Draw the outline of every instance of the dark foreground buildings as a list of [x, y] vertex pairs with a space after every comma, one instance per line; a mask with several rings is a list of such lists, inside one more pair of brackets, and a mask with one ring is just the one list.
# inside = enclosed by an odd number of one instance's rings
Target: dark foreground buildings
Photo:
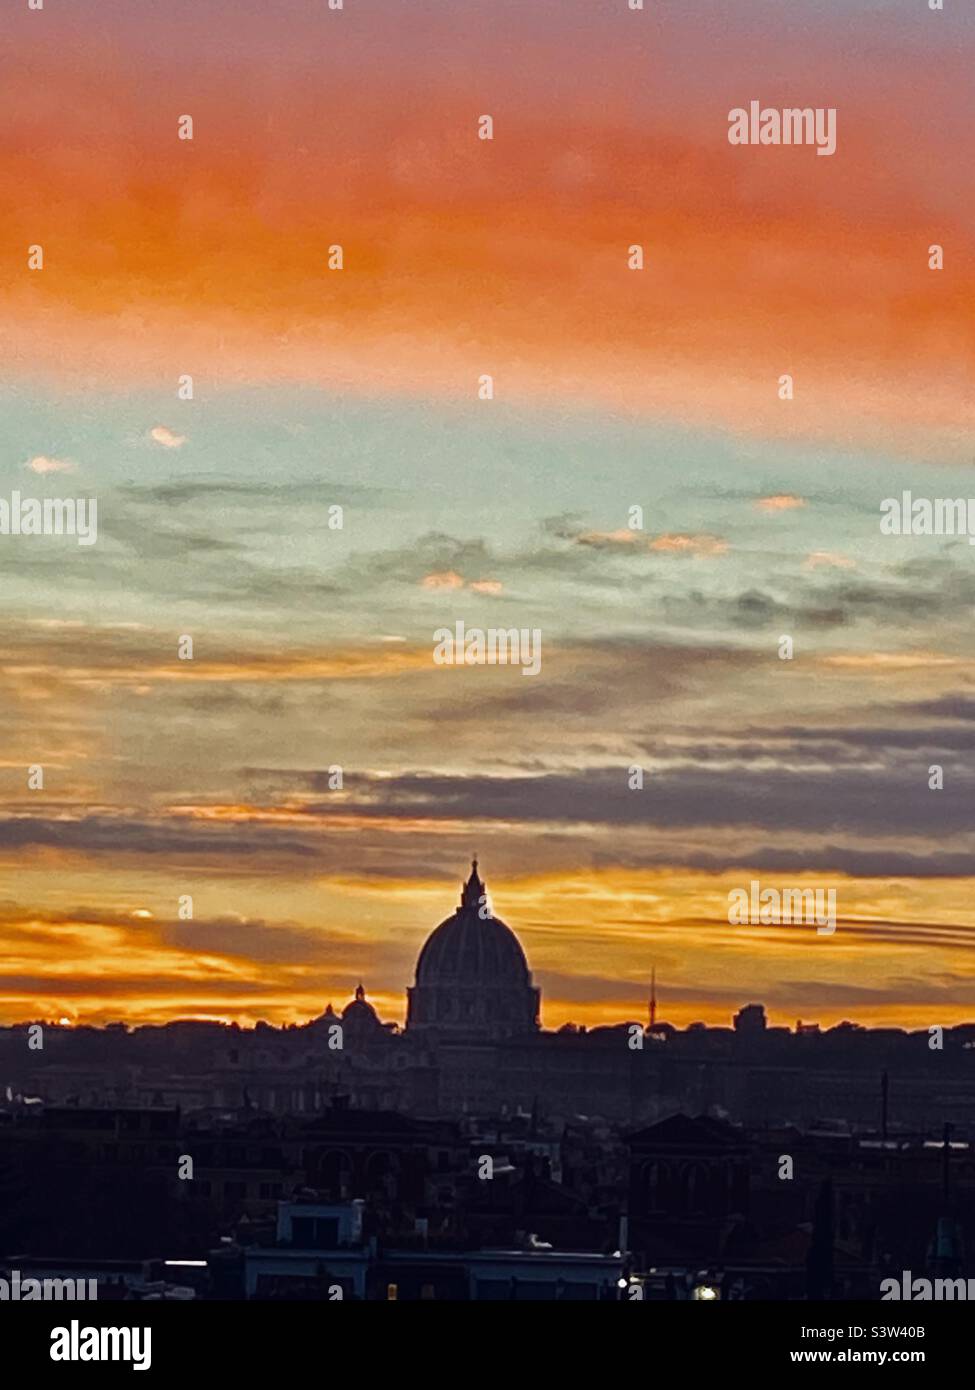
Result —
[[730, 1299], [878, 1298], [882, 1280], [905, 1271], [963, 1277], [975, 1232], [975, 1152], [966, 1138], [883, 1137], [781, 1128], [756, 1130], [703, 1116], [674, 1115], [633, 1131], [586, 1121], [556, 1125], [533, 1117], [427, 1120], [335, 1104], [314, 1117], [276, 1116], [249, 1111], [189, 1114], [166, 1108], [9, 1107], [0, 1117], [0, 1274], [99, 1280], [100, 1296], [156, 1294], [174, 1285], [223, 1298], [654, 1299], [693, 1297], [696, 1288]]

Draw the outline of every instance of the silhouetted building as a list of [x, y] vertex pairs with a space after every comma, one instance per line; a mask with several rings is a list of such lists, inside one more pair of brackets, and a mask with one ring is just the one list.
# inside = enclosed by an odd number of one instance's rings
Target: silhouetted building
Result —
[[733, 1029], [697, 1024], [682, 1030], [656, 1020], [656, 971], [652, 971], [650, 1019], [592, 1028], [567, 1024], [554, 1033], [539, 1027], [540, 994], [516, 934], [493, 913], [475, 863], [455, 912], [433, 931], [419, 952], [414, 983], [408, 990], [407, 1028], [380, 1019], [361, 982], [340, 1015], [329, 1005], [322, 1015], [303, 1026], [253, 1027], [189, 1021], [135, 1028], [45, 1027], [43, 1050], [27, 1047], [27, 1024], [0, 1030], [0, 1080], [17, 1106], [32, 1100], [95, 1107], [177, 1106], [184, 1112], [253, 1110], [310, 1117], [331, 1111], [338, 1100], [357, 1110], [398, 1111], [423, 1118], [530, 1113], [567, 1122], [579, 1116], [632, 1126], [651, 1123], [676, 1111], [721, 1113], [747, 1125], [812, 1127], [825, 1116], [839, 1116], [850, 1125], [926, 1128], [967, 1121], [975, 1106], [974, 1026], [944, 1029], [942, 1049], [930, 1049], [928, 1032], [801, 1024], [796, 1031], [768, 1026], [762, 1003], [748, 1003], [736, 1014]]
[[754, 1003], [743, 1007], [734, 1017], [734, 1028], [736, 1032], [746, 1036], [761, 1036], [766, 1031], [767, 1025], [765, 1010], [761, 1004]]
[[540, 991], [533, 986], [525, 955], [515, 934], [492, 911], [474, 859], [470, 876], [462, 890], [461, 902], [453, 914], [434, 930], [419, 953], [415, 983], [408, 991], [407, 1032], [435, 1031], [443, 1035], [500, 1039], [533, 1032], [539, 1028]]

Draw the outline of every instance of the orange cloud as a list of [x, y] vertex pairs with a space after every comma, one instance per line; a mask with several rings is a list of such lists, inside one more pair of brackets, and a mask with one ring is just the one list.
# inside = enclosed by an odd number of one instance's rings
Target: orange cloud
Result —
[[156, 442], [169, 449], [180, 448], [186, 441], [186, 436], [177, 434], [165, 426], [160, 425], [153, 428], [150, 432], [150, 437]]
[[928, 670], [934, 666], [967, 669], [971, 664], [963, 658], [925, 651], [845, 653], [822, 657], [823, 666], [882, 673], [903, 670]]
[[856, 564], [852, 559], [839, 553], [821, 551], [809, 553], [805, 562], [805, 569], [815, 569], [823, 567], [830, 567], [844, 569], [856, 569]]
[[37, 474], [44, 474], [58, 472], [70, 472], [75, 471], [76, 465], [70, 460], [60, 459], [39, 455], [31, 458], [25, 466]]
[[[352, 647], [325, 652], [294, 650], [287, 654], [254, 652], [236, 658], [221, 651], [208, 659], [198, 652], [194, 661], [160, 660], [160, 644], [135, 650], [130, 664], [120, 663], [107, 651], [94, 650], [82, 665], [54, 654], [50, 659], [26, 646], [5, 663], [3, 678], [9, 681], [28, 680], [32, 687], [43, 680], [84, 686], [141, 685], [155, 681], [250, 682], [256, 683], [298, 680], [354, 679], [396, 675], [431, 668], [430, 649], [397, 644], [375, 648]], [[104, 665], [97, 659], [104, 654]]]
[[594, 531], [581, 534], [577, 538], [577, 543], [595, 546], [608, 545], [633, 545], [641, 535], [637, 531], [625, 529], [619, 529], [611, 532]]
[[804, 498], [789, 494], [778, 494], [759, 499], [755, 505], [761, 510], [770, 513], [800, 508], [807, 505]]
[[453, 571], [433, 573], [426, 575], [421, 582], [423, 588], [434, 590], [456, 590], [464, 587], [465, 582], [462, 576]]
[[439, 591], [446, 590], [458, 590], [466, 587], [475, 592], [487, 595], [499, 595], [503, 590], [503, 584], [496, 580], [478, 580], [468, 583], [461, 575], [454, 571], [429, 573], [421, 580], [421, 586], [426, 589]]
[[711, 535], [663, 534], [652, 541], [649, 548], [654, 551], [681, 554], [708, 555], [717, 555], [725, 553], [728, 549], [727, 541]]

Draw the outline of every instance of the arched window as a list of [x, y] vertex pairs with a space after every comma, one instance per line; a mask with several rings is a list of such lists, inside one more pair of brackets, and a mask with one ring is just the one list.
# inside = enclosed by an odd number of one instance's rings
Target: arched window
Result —
[[707, 1211], [711, 1193], [711, 1176], [707, 1167], [698, 1163], [690, 1163], [683, 1176], [684, 1200], [684, 1209], [689, 1214], [703, 1213]]
[[349, 1195], [352, 1181], [352, 1162], [348, 1153], [338, 1150], [329, 1150], [317, 1154], [313, 1170], [315, 1185], [321, 1187], [335, 1201]]

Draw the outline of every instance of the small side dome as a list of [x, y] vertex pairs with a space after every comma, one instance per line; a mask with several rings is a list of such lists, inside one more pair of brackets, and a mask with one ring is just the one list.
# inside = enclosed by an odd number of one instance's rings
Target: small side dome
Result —
[[356, 989], [354, 999], [346, 1006], [341, 1015], [343, 1025], [354, 1030], [382, 1030], [382, 1025], [374, 1007], [366, 1000], [364, 987], [360, 981]]

